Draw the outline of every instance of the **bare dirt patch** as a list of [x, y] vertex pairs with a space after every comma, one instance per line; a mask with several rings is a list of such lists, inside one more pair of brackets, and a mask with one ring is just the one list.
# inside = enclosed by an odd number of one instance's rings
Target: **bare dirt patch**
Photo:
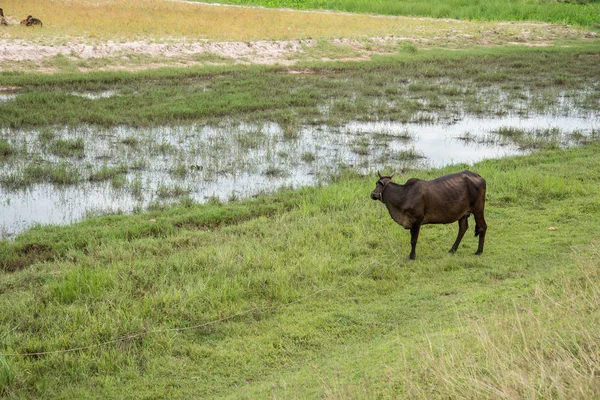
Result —
[[21, 89], [21, 87], [17, 86], [0, 86], [0, 93], [8, 92], [12, 92], [17, 91]]
[[[109, 41], [96, 44], [86, 44], [84, 38], [60, 45], [48, 45], [31, 43], [21, 40], [0, 40], [0, 70], [12, 70], [17, 69], [44, 72], [58, 71], [67, 67], [79, 70], [107, 70], [124, 69], [135, 70], [163, 66], [211, 64], [239, 64], [292, 65], [300, 61], [329, 60], [354, 60], [367, 59], [376, 54], [390, 54], [402, 51], [415, 51], [419, 49], [441, 48], [458, 49], [475, 46], [515, 45], [536, 47], [545, 46], [552, 46], [557, 38], [553, 35], [549, 37], [531, 36], [523, 32], [507, 35], [502, 35], [491, 32], [475, 36], [466, 34], [451, 36], [428, 38], [388, 36], [363, 39], [346, 38], [338, 39], [316, 39], [269, 41], [264, 40], [244, 42], [232, 41], [213, 42], [207, 41], [171, 40], [165, 43], [143, 40], [124, 42]], [[563, 39], [585, 39], [581, 32], [573, 32], [568, 35], [559, 35]]]

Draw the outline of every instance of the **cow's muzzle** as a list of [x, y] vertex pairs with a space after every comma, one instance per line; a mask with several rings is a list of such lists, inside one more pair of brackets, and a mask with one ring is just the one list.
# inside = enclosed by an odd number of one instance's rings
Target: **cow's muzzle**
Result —
[[372, 200], [381, 200], [381, 193], [372, 192], [370, 196]]

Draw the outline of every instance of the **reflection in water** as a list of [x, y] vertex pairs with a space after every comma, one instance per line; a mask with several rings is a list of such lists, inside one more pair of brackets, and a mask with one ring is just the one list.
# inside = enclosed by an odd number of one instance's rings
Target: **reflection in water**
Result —
[[16, 99], [17, 95], [16, 94], [4, 93], [0, 93], [0, 103], [15, 99]]
[[113, 97], [117, 95], [117, 91], [113, 90], [103, 90], [105, 91], [95, 92], [72, 92], [71, 94], [75, 96], [78, 96], [87, 98], [92, 100], [104, 98], [108, 98]]
[[[154, 202], [168, 201], [173, 192], [186, 193], [194, 200], [202, 202], [211, 197], [222, 199], [241, 198], [276, 189], [282, 186], [296, 187], [324, 182], [343, 167], [367, 173], [388, 167], [396, 171], [406, 167], [437, 167], [457, 163], [471, 164], [480, 160], [522, 153], [517, 147], [504, 141], [489, 140], [494, 133], [508, 128], [529, 131], [551, 129], [560, 135], [560, 144], [569, 146], [572, 133], [588, 136], [600, 129], [600, 120], [596, 114], [585, 117], [556, 117], [552, 116], [481, 118], [468, 117], [450, 124], [428, 124], [381, 122], [351, 122], [341, 127], [307, 126], [291, 132], [275, 124], [254, 125], [233, 123], [220, 126], [194, 126], [141, 129], [122, 127], [106, 130], [87, 127], [54, 131], [2, 131], [1, 136], [17, 149], [27, 148], [27, 156], [2, 167], [1, 176], [22, 172], [30, 160], [40, 159], [54, 164], [66, 161], [75, 166], [83, 179], [78, 185], [58, 186], [47, 183], [30, 185], [26, 189], [12, 190], [0, 186], [0, 234], [4, 237], [11, 237], [34, 224], [67, 224], [94, 214], [125, 212], [147, 207]], [[85, 144], [83, 158], [66, 157], [53, 151], [52, 141], [82, 140]], [[96, 170], [119, 167], [126, 172], [111, 180], [92, 182], [89, 178]]]

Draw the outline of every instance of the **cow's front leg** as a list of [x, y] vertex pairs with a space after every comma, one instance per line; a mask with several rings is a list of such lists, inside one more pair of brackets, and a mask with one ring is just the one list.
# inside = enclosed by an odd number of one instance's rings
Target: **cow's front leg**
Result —
[[414, 260], [416, 256], [416, 255], [415, 251], [420, 229], [420, 223], [415, 223], [411, 226], [410, 230], [411, 234], [411, 251], [409, 257], [409, 259]]

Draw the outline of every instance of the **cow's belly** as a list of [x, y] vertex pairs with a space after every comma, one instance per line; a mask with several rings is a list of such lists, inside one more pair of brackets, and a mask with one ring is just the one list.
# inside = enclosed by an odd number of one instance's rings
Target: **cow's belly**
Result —
[[451, 213], [453, 214], [426, 215], [423, 221], [423, 224], [446, 224], [455, 222], [465, 216], [467, 216], [471, 213], [468, 210], [467, 212], [461, 211], [463, 212]]

